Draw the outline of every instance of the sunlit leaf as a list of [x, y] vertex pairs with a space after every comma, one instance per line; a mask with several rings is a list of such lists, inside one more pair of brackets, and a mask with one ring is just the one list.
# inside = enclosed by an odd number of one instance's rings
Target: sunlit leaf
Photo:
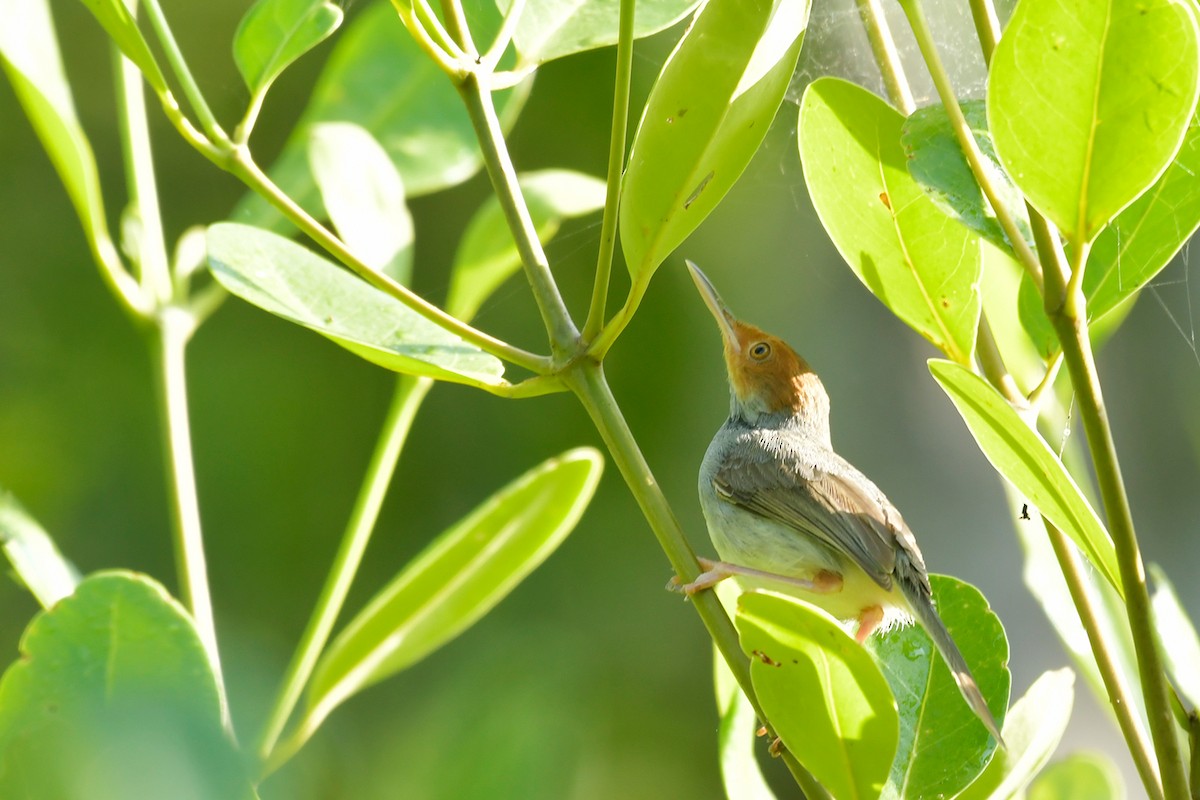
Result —
[[9, 492], [0, 488], [0, 544], [17, 575], [44, 608], [48, 608], [73, 592], [81, 579], [77, 571], [61, 554], [45, 530], [32, 518]]
[[808, 189], [818, 215], [840, 253], [861, 281], [901, 319], [954, 360], [966, 364], [972, 356], [980, 311], [978, 284], [981, 260], [978, 236], [941, 211], [909, 173], [900, 139], [904, 117], [881, 99], [854, 84], [835, 78], [821, 78], [809, 85], [802, 100], [799, 119], [799, 147]]
[[1122, 800], [1126, 795], [1120, 774], [1109, 757], [1100, 754], [1076, 753], [1046, 769], [1033, 783], [1026, 794], [1026, 800]]
[[407, 207], [402, 179], [387, 154], [368, 131], [352, 123], [323, 123], [313, 127], [309, 151], [310, 166], [320, 191], [327, 215], [350, 250], [367, 265], [390, 276], [402, 284], [408, 284], [411, 271], [414, 232], [412, 218]]
[[124, 800], [153, 797], [198, 800], [221, 797], [236, 800], [253, 796], [240, 758], [223, 730], [218, 689], [209, 661], [189, 614], [149, 578], [124, 571], [91, 575], [69, 596], [35, 618], [21, 640], [22, 658], [9, 667], [0, 682], [0, 795], [9, 798], [88, 798], [92, 800]]
[[303, 247], [268, 231], [234, 223], [221, 223], [208, 228], [209, 267], [214, 277], [231, 293], [271, 313], [314, 330], [361, 357], [393, 371], [476, 385], [501, 384], [502, 363], [417, 314], [399, 301]]
[[[574, 53], [617, 44], [620, 0], [526, 0], [513, 37], [521, 65], [539, 64]], [[701, 0], [658, 0], [638, 3], [634, 19], [634, 39], [649, 36], [678, 22], [698, 5]], [[513, 0], [497, 0], [501, 10], [507, 14]]]
[[343, 12], [341, 8], [328, 0], [258, 0], [244, 15], [234, 36], [233, 49], [235, 62], [252, 96], [264, 92], [281, 72], [297, 59], [332, 34], [342, 22]]
[[[985, 727], [967, 704], [929, 635], [917, 624], [890, 631], [869, 642], [898, 705], [900, 722], [898, 751], [882, 796], [889, 799], [952, 796], [971, 783], [984, 769], [997, 746]], [[1002, 625], [977, 588], [948, 576], [932, 575], [931, 582], [935, 606], [967, 662], [996, 720], [1002, 723], [1008, 705], [1011, 677], [1007, 666], [1008, 642]]]
[[575, 526], [595, 491], [603, 465], [601, 454], [590, 448], [579, 448], [550, 459], [512, 482], [435, 540], [388, 584], [349, 624], [326, 651], [316, 669], [307, 696], [306, 730], [314, 729], [336, 707], [353, 694], [412, 665], [461, 633], [495, 606], [556, 549]]
[[957, 796], [957, 800], [998, 800], [1017, 796], [1047, 763], [1057, 748], [1069, 722], [1074, 700], [1074, 673], [1068, 668], [1043, 673], [1009, 711], [1002, 730], [1007, 749], [998, 749], [988, 766], [975, 782]]
[[758, 698], [784, 745], [839, 800], [878, 797], [889, 772], [897, 746], [898, 722], [893, 695], [874, 660], [825, 613], [787, 596], [766, 592], [751, 592], [741, 595], [735, 621], [743, 649], [751, 658], [751, 676]]
[[928, 365], [934, 377], [950, 397], [981, 449], [997, 471], [1027, 497], [1034, 506], [1077, 544], [1092, 563], [1119, 592], [1122, 586], [1112, 542], [1096, 514], [1060, 461], [1044, 441], [1031, 430], [996, 390], [967, 368], [947, 361], [931, 360]]
[[1071, 3], [1019, 2], [994, 53], [990, 67], [987, 93], [989, 122], [998, 155], [1019, 188], [1076, 247], [1092, 241], [1104, 226], [1158, 178], [1177, 152], [1196, 105], [1200, 59], [1194, 13], [1186, 4], [1169, 0], [1077, 0]]
[[167, 91], [165, 80], [135, 21], [123, 0], [81, 0], [84, 6], [89, 9], [124, 55], [137, 66], [151, 86], [160, 93]]
[[[902, 130], [901, 141], [908, 159], [908, 170], [912, 176], [941, 208], [1002, 248], [1011, 247], [959, 144], [944, 106], [939, 104], [918, 109], [905, 120]], [[1014, 186], [995, 156], [991, 135], [987, 128], [986, 111], [983, 101], [964, 101], [960, 106], [984, 159], [984, 167], [1004, 206], [1014, 217], [1024, 239], [1033, 244], [1026, 214], [1024, 198]]]
[[[446, 307], [449, 313], [463, 320], [472, 318], [487, 298], [522, 265], [520, 256], [499, 202], [492, 196], [478, 209], [465, 230], [456, 253]], [[555, 235], [563, 220], [585, 215], [602, 208], [605, 200], [605, 183], [594, 177], [566, 170], [545, 170], [519, 175], [519, 183], [539, 239], [544, 243]]]
[[[474, 130], [459, 95], [439, 67], [424, 54], [389, 5], [383, 2], [363, 10], [342, 33], [319, 78], [301, 118], [269, 174], [280, 187], [311, 213], [319, 214], [319, 200], [307, 156], [313, 126], [322, 122], [353, 122], [365, 128], [382, 145], [402, 177], [407, 197], [421, 196], [463, 182], [477, 172], [482, 162]], [[235, 211], [232, 218], [264, 227], [278, 226], [281, 215], [256, 194], [248, 194]], [[527, 81], [517, 88], [494, 94], [504, 128], [512, 125], [532, 83]]]
[[1167, 662], [1170, 675], [1174, 684], [1193, 707], [1200, 707], [1200, 636], [1164, 570], [1155, 563], [1149, 567], [1154, 589], [1151, 602], [1154, 614], [1155, 625]]
[[740, 176], [766, 134], [789, 83], [798, 55], [809, 13], [809, 0], [709, 0], [668, 60], [650, 94], [632, 146], [625, 175], [619, 219], [621, 245], [636, 287], [645, 288], [657, 266], [706, 218]]

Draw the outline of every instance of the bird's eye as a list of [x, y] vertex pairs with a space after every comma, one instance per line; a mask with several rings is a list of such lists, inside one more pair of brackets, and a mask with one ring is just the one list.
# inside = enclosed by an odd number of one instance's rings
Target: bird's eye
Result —
[[762, 361], [769, 357], [772, 351], [770, 345], [766, 342], [757, 342], [750, 347], [749, 353], [752, 358], [757, 361]]

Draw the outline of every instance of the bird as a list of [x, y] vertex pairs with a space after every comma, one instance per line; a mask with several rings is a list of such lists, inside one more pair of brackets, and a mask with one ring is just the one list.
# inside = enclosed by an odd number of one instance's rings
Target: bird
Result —
[[965, 660], [934, 606], [926, 564], [913, 534], [891, 501], [861, 472], [833, 450], [830, 433], [830, 399], [820, 379], [807, 362], [782, 340], [735, 318], [701, 269], [687, 260], [688, 271], [721, 331], [730, 388], [730, 414], [708, 447], [699, 472], [700, 505], [720, 561], [699, 560], [705, 572], [681, 588], [689, 595], [709, 588], [725, 578], [736, 577], [743, 588], [784, 588], [843, 621], [857, 621], [856, 638], [861, 645], [873, 633], [919, 621], [936, 646], [968, 705], [1001, 747], [1003, 742], [998, 726]]

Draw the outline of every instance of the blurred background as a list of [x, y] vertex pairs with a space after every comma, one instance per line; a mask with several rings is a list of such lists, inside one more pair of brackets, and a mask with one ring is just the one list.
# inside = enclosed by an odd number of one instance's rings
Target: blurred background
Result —
[[[886, 491], [916, 531], [932, 571], [954, 574], [981, 587], [1008, 629], [1015, 700], [1042, 671], [1067, 664], [1067, 657], [1021, 580], [1021, 554], [1001, 486], [923, 363], [936, 353], [873, 298], [838, 257], [811, 210], [796, 153], [796, 103], [807, 80], [828, 73], [881, 89], [851, 0], [817, 0], [795, 83], [760, 153], [714, 215], [662, 267], [637, 318], [609, 357], [607, 374], [650, 463], [699, 552], [711, 551], [696, 500], [696, 468], [728, 405], [718, 333], [681, 266], [685, 256], [704, 267], [736, 313], [789, 340], [819, 370], [833, 399], [834, 443]], [[710, 645], [697, 617], [680, 596], [664, 591], [670, 568], [616, 472], [611, 467], [581, 525], [556, 554], [480, 624], [424, 662], [345, 704], [292, 763], [263, 786], [262, 798], [720, 798]], [[190, 348], [191, 397], [200, 498], [221, 647], [243, 740], [258, 726], [325, 576], [391, 393], [394, 377], [307, 331], [230, 298]], [[14, 492], [83, 572], [119, 566], [143, 571], [175, 586], [148, 350], [102, 286], [65, 193], [5, 82], [0, 94], [0, 484]], [[1189, 610], [1200, 610], [1200, 462], [1200, 370], [1192, 308], [1200, 309], [1196, 271], [1185, 250], [1141, 299], [1099, 362], [1146, 558], [1165, 564]], [[507, 402], [461, 386], [436, 387], [420, 415], [347, 610], [356, 610], [430, 539], [505, 482], [544, 458], [599, 438], [570, 395]], [[614, 53], [606, 49], [545, 65], [509, 141], [518, 169], [563, 167], [604, 175]], [[56, 3], [54, 9], [82, 119], [95, 147], [114, 223], [123, 186], [106, 41], [81, 3]], [[247, 0], [163, 4], [219, 119], [233, 123], [246, 101], [228, 46]], [[242, 187], [183, 144], [152, 109], [168, 235], [225, 218]], [[490, 187], [478, 176], [454, 190], [411, 200], [417, 230], [414, 287], [440, 302], [457, 238]], [[286, 72], [269, 97], [253, 145], [261, 163], [269, 163], [296, 119], [330, 46], [328, 42]], [[568, 224], [547, 250], [570, 305], [581, 315], [591, 286], [599, 215]], [[534, 350], [545, 346], [523, 279], [515, 278], [481, 312], [476, 325]], [[965, 6], [942, 1], [931, 10], [964, 94], [981, 96], [983, 73]], [[1064, 751], [1086, 748], [1108, 754], [1137, 787], [1115, 727], [1082, 685]], [[9, 663], [36, 605], [12, 580], [0, 580], [0, 662]], [[677, 28], [640, 43], [635, 57], [635, 109], [682, 30]], [[920, 102], [930, 102], [929, 84], [896, 8], [893, 22]], [[626, 287], [618, 266], [613, 297]]]

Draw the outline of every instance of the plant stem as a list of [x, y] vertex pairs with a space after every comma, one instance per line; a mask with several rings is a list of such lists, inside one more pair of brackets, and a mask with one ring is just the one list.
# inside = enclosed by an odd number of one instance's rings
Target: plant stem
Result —
[[373, 531], [400, 455], [418, 409], [433, 384], [433, 379], [402, 376], [398, 379], [393, 398], [336, 555], [311, 617], [292, 658], [273, 707], [257, 743], [257, 755], [263, 765], [272, 760], [276, 744], [319, 658], [342, 608]]
[[1073, 545], [1061, 531], [1047, 520], [1043, 519], [1046, 530], [1079, 617], [1088, 637], [1091, 649], [1119, 726], [1149, 797], [1159, 800], [1164, 796], [1153, 760], [1153, 752], [1134, 716], [1134, 705], [1131, 701], [1130, 688], [1126, 686], [1116, 665], [1109, 644], [1100, 628], [1099, 617], [1087, 587], [1087, 582], [1079, 556]]
[[481, 68], [490, 72], [495, 70], [512, 40], [517, 25], [525, 8], [526, 0], [512, 0], [494, 40], [480, 60]]
[[[604, 376], [602, 366], [593, 360], [579, 361], [564, 377], [588, 413], [607, 446], [611, 455], [674, 570], [685, 581], [694, 580], [702, 571], [675, 516], [637, 445]], [[692, 602], [714, 642], [761, 721], [768, 722], [751, 684], [749, 660], [742, 651], [737, 633], [714, 591], [703, 591], [692, 596]], [[810, 800], [829, 797], [828, 792], [790, 755], [786, 764]]]
[[[1075, 391], [1109, 528], [1115, 547], [1149, 724], [1157, 755], [1164, 796], [1168, 798], [1186, 797], [1187, 780], [1169, 702], [1165, 668], [1153, 622], [1143, 563], [1089, 338], [1085, 299], [1080, 282], [1073, 279], [1064, 284], [1060, 269], [1048, 274], [1045, 289], [1045, 308], [1058, 336]], [[1074, 243], [1074, 253], [1087, 252], [1082, 243]], [[1081, 272], [1084, 264], [1080, 260], [1074, 267]], [[1066, 295], [1069, 284], [1073, 295]]]
[[473, 40], [460, 0], [441, 0], [442, 9], [452, 41], [470, 58], [474, 60], [478, 60], [478, 52]]
[[990, 66], [991, 58], [1000, 37], [1000, 26], [995, 7], [990, 0], [970, 0], [970, 7], [974, 24], [984, 58], [985, 66]]
[[1037, 257], [1022, 235], [1011, 212], [1001, 200], [990, 170], [958, 102], [950, 77], [941, 60], [923, 11], [921, 0], [900, 0], [900, 5], [907, 17], [962, 151], [976, 180], [990, 205], [1017, 258], [1041, 292], [1043, 280], [1041, 266]]
[[229, 718], [208, 582], [200, 519], [191, 442], [184, 354], [187, 344], [194, 330], [194, 320], [185, 309], [167, 305], [160, 310], [151, 341], [156, 370], [157, 397], [164, 442], [176, 563], [181, 593], [185, 604], [192, 614], [199, 637], [209, 658], [221, 699], [222, 715], [228, 727]]
[[984, 377], [999, 391], [1007, 402], [1019, 411], [1027, 406], [1025, 398], [1004, 363], [985, 312], [981, 312], [978, 329], [976, 354]]
[[634, 0], [621, 0], [617, 49], [612, 122], [611, 126], [605, 201], [594, 285], [588, 315], [583, 328], [582, 337], [585, 342], [593, 340], [603, 328], [617, 232], [618, 215], [629, 112], [633, 46], [633, 29], [636, 4]]
[[173, 71], [198, 118], [202, 129], [210, 141], [215, 143], [228, 144], [228, 137], [215, 118], [190, 70], [157, 0], [142, 0], [142, 5], [146, 8], [147, 15]]
[[480, 75], [472, 73], [458, 87], [480, 143], [485, 165], [501, 207], [511, 230], [544, 324], [550, 336], [553, 355], [559, 359], [573, 357], [578, 347], [579, 335], [560, 294], [519, 186], [516, 172], [511, 161], [489, 89], [482, 85]]
[[881, 72], [887, 93], [900, 112], [906, 117], [915, 110], [915, 104], [894, 39], [891, 34], [880, 0], [856, 0], [860, 16], [865, 28], [871, 48]]

